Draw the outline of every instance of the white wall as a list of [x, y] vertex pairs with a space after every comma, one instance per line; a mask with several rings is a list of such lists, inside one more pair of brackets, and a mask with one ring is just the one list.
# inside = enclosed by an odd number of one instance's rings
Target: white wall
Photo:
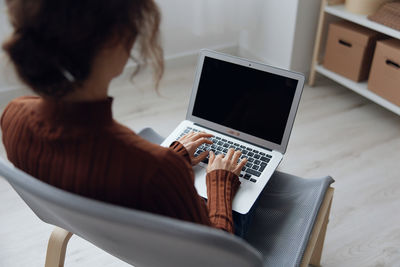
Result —
[[[9, 89], [14, 88], [19, 84], [13, 72], [12, 67], [9, 63], [1, 48], [0, 50], [0, 92], [5, 91]], [[8, 20], [5, 7], [4, 0], [0, 0], [0, 44], [4, 42], [5, 37], [9, 35], [11, 28], [8, 22]]]
[[187, 54], [196, 53], [202, 48], [223, 48], [229, 46], [237, 46], [239, 30], [236, 16], [238, 11], [237, 6], [238, 0], [193, 0], [189, 1], [175, 0], [158, 0], [157, 2], [162, 12], [162, 20], [161, 29], [164, 51], [166, 58], [174, 57]]
[[3, 39], [3, 35], [4, 36], [9, 33], [10, 29], [10, 24], [9, 26], [8, 19], [6, 13], [5, 5], [4, 0], [0, 0], [0, 38]]
[[[246, 12], [242, 16], [242, 20], [246, 23], [241, 31], [239, 44], [241, 53], [246, 56], [247, 52], [251, 56], [255, 57], [269, 64], [284, 68], [290, 68], [291, 55], [291, 51], [294, 35], [297, 6], [297, 0], [270, 0], [268, 1], [254, 1], [251, 7], [245, 4], [241, 7], [242, 12]], [[249, 18], [246, 22], [246, 17]]]
[[268, 64], [305, 73], [309, 72], [320, 7], [321, 0], [270, 0], [268, 1], [255, 1], [253, 8], [243, 3], [244, 7], [240, 10], [247, 10], [248, 14], [243, 17], [252, 17], [241, 31], [239, 43], [239, 50], [241, 55], [254, 58], [263, 61]]
[[290, 68], [304, 73], [308, 76], [311, 65], [313, 51], [315, 39], [318, 23], [321, 1], [319, 0], [299, 0], [295, 28], [291, 58]]

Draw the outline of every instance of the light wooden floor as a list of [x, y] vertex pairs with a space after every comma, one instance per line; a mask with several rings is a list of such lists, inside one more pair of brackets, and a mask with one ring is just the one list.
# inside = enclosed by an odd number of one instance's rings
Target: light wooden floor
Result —
[[[314, 88], [305, 88], [286, 156], [279, 169], [286, 172], [309, 178], [331, 175], [337, 182], [333, 185], [336, 189], [322, 260], [322, 265], [327, 267], [346, 266], [400, 266], [400, 118], [358, 95], [328, 80], [320, 79]], [[121, 122], [135, 130], [148, 126], [155, 128], [160, 134], [167, 135], [185, 116], [194, 73], [194, 66], [190, 65], [168, 71], [161, 85], [161, 97], [156, 94], [149, 83], [139, 81], [133, 86], [129, 83], [121, 81], [114, 84], [110, 94], [115, 96], [114, 115]], [[52, 227], [41, 222], [20, 199], [2, 177], [0, 180], [0, 267], [27, 266], [43, 266], [47, 240], [51, 231]], [[127, 266], [125, 264], [86, 242], [74, 236], [71, 240], [67, 251], [66, 266]], [[0, 109], [4, 108], [5, 103], [16, 94], [3, 94], [0, 103]], [[4, 154], [2, 147], [0, 153]]]

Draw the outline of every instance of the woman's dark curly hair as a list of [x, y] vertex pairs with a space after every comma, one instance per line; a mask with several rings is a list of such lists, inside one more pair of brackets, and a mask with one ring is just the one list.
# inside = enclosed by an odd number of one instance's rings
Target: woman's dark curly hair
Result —
[[94, 58], [101, 49], [112, 40], [125, 42], [128, 50], [133, 42], [138, 46], [138, 55], [136, 61], [143, 65], [150, 61], [154, 67], [157, 83], [161, 77], [163, 70], [163, 55], [159, 40], [159, 33], [160, 13], [157, 6], [152, 0], [16, 0], [6, 0], [10, 19], [14, 31], [8, 40], [3, 44], [3, 48], [13, 63], [20, 78], [36, 92], [41, 95], [59, 98], [64, 96], [81, 86], [90, 75]]

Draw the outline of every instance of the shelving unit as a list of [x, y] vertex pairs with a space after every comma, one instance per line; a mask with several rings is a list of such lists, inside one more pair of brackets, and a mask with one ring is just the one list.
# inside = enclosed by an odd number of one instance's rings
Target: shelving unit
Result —
[[321, 64], [323, 56], [322, 49], [321, 49], [325, 44], [329, 22], [340, 19], [344, 19], [371, 29], [382, 33], [397, 39], [400, 39], [400, 31], [390, 28], [378, 23], [368, 20], [366, 15], [362, 15], [354, 14], [347, 11], [346, 10], [343, 4], [329, 6], [327, 0], [322, 0], [320, 15], [315, 44], [312, 64], [310, 73], [309, 82], [310, 86], [313, 86], [315, 82], [315, 75], [317, 72], [333, 80], [355, 92], [382, 106], [400, 116], [400, 107], [383, 98], [371, 91], [367, 90], [367, 82], [362, 82], [358, 83], [348, 79], [325, 68]]

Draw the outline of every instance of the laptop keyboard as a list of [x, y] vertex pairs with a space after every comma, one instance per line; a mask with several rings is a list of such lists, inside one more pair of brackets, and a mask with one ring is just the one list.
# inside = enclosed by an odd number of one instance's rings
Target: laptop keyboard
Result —
[[[198, 147], [194, 155], [197, 156], [201, 153], [205, 151], [213, 151], [216, 155], [221, 154], [226, 154], [229, 148], [242, 151], [242, 155], [240, 156], [239, 161], [244, 158], [247, 158], [248, 160], [246, 164], [243, 168], [241, 172], [240, 177], [251, 182], [255, 183], [262, 172], [266, 168], [272, 157], [271, 155], [265, 153], [234, 142], [217, 136], [209, 138], [214, 144], [203, 144]], [[199, 130], [189, 127], [188, 127], [175, 139], [177, 140], [191, 131], [199, 132]], [[209, 156], [202, 161], [208, 165]]]

